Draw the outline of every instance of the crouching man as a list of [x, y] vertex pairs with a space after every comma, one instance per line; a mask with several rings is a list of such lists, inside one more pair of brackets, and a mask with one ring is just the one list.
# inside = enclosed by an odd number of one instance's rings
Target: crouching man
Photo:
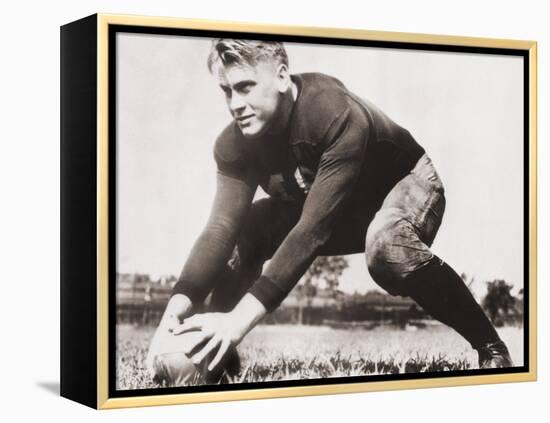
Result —
[[[187, 259], [151, 345], [147, 363], [153, 372], [165, 339], [196, 331], [193, 341], [181, 347], [196, 366], [206, 366], [215, 381], [222, 370], [238, 372], [238, 358], [234, 349], [265, 314], [275, 310], [296, 284], [317, 256], [365, 252], [368, 271], [379, 285], [393, 295], [410, 296], [431, 316], [454, 329], [478, 351], [480, 368], [512, 366], [508, 350], [458, 274], [430, 249], [441, 223], [445, 208], [444, 187], [426, 151], [406, 130], [395, 123], [374, 105], [351, 92], [337, 79], [320, 73], [290, 74], [287, 55], [282, 43], [244, 40], [214, 39], [207, 66], [217, 79], [233, 119], [216, 140], [214, 154], [217, 165], [217, 189], [209, 220]], [[254, 195], [259, 185], [270, 197], [253, 202]], [[169, 382], [176, 385], [183, 381], [175, 377]], [[177, 362], [169, 365], [177, 369]]]

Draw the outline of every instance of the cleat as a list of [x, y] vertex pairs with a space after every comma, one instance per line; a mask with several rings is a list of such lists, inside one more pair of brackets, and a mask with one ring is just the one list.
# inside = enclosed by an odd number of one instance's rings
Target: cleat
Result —
[[477, 348], [479, 360], [479, 368], [482, 369], [498, 368], [513, 367], [513, 363], [506, 345], [500, 339], [499, 341], [487, 343], [479, 348]]

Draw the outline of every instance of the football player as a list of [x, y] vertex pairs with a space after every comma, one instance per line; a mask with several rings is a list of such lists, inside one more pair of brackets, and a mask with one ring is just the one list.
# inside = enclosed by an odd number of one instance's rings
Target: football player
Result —
[[[289, 293], [317, 256], [365, 253], [367, 267], [373, 279], [391, 295], [410, 296], [431, 316], [454, 329], [478, 351], [480, 368], [509, 367], [512, 363], [507, 348], [461, 278], [452, 267], [430, 249], [441, 223], [445, 208], [444, 186], [427, 152], [409, 132], [394, 122], [373, 104], [349, 91], [341, 81], [321, 73], [290, 74], [286, 48], [278, 42], [225, 39], [214, 39], [207, 65], [217, 80], [232, 118], [215, 143], [214, 154], [217, 165], [217, 189], [209, 220], [187, 259], [153, 340], [148, 360], [150, 367], [162, 348], [162, 337], [177, 336], [194, 330], [200, 333], [182, 348], [197, 366], [206, 364], [210, 372], [228, 365], [227, 357], [236, 353], [234, 349], [264, 315], [276, 309]], [[254, 194], [259, 185], [270, 197], [253, 202]], [[210, 293], [210, 302], [205, 310], [202, 305]]]

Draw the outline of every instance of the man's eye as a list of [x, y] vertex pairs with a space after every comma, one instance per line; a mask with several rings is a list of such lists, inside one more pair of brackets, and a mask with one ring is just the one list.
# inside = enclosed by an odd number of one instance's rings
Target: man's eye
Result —
[[238, 88], [237, 91], [241, 94], [248, 94], [252, 89], [254, 85], [255, 84], [250, 83], [248, 84], [247, 84]]

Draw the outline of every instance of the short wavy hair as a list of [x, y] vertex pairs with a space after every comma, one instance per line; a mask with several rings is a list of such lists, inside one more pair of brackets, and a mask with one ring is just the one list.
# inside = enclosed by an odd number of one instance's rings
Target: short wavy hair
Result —
[[283, 44], [280, 42], [253, 40], [231, 39], [216, 38], [212, 42], [210, 53], [208, 57], [207, 64], [209, 70], [212, 74], [216, 65], [221, 63], [223, 66], [234, 65], [246, 65], [254, 67], [261, 61], [272, 60], [279, 64], [285, 64], [288, 68], [288, 56]]

